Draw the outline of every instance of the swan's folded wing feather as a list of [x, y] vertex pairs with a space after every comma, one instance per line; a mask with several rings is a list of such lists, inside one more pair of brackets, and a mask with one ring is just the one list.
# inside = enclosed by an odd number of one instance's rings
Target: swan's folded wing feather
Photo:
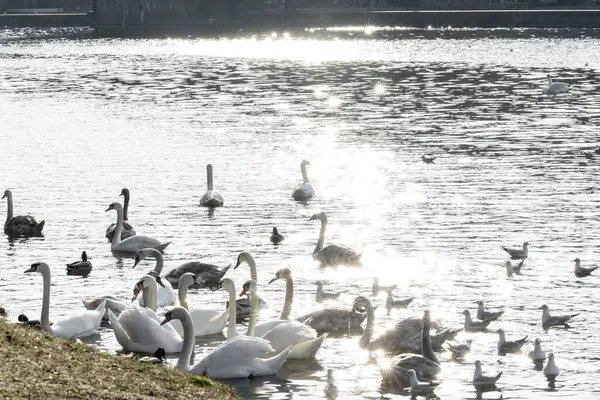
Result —
[[57, 337], [66, 338], [75, 338], [88, 335], [95, 333], [99, 326], [100, 322], [98, 312], [90, 310], [86, 310], [74, 315], [67, 317], [55, 322], [52, 326], [52, 330]]
[[297, 321], [290, 321], [278, 325], [266, 333], [262, 338], [270, 341], [271, 346], [277, 351], [281, 351], [290, 346], [310, 340], [316, 339], [317, 333], [314, 329], [309, 326]]
[[145, 236], [132, 236], [120, 242], [119, 247], [139, 246], [145, 247], [154, 247], [160, 245], [161, 243], [160, 241], [154, 238]]
[[282, 324], [289, 322], [289, 320], [270, 320], [272, 321], [267, 321], [257, 324], [255, 328], [254, 335], [257, 337], [262, 337], [268, 332], [279, 325]]
[[196, 375], [205, 371], [205, 368], [212, 371], [216, 371], [230, 368], [234, 365], [242, 366], [249, 365], [253, 359], [264, 355], [273, 352], [274, 350], [267, 340], [260, 338], [241, 335], [233, 338], [227, 341], [216, 348], [197, 364], [191, 368], [190, 372]]
[[133, 306], [122, 312], [119, 321], [129, 336], [132, 342], [143, 344], [157, 343], [155, 344], [167, 343], [175, 345], [182, 340], [180, 336], [173, 327], [169, 324], [162, 326], [160, 325], [161, 319], [149, 309]]
[[212, 322], [223, 314], [223, 311], [208, 309], [198, 309], [190, 311], [190, 314], [194, 323], [194, 327], [197, 324], [203, 324]]

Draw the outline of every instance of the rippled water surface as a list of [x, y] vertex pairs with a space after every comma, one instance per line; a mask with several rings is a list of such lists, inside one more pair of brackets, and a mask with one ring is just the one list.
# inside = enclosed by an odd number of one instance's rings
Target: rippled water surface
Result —
[[[125, 186], [132, 194], [129, 219], [139, 233], [173, 242], [165, 254], [165, 272], [188, 260], [202, 260], [224, 266], [235, 262], [239, 251], [250, 251], [258, 262], [260, 295], [271, 305], [260, 318], [276, 317], [282, 306], [284, 283], [265, 284], [280, 267], [292, 268], [296, 289], [293, 316], [316, 308], [314, 280], [325, 280], [327, 291], [347, 290], [339, 302], [349, 306], [356, 295], [369, 294], [373, 276], [398, 284], [397, 297], [416, 297], [409, 309], [386, 315], [383, 297], [374, 299], [378, 331], [427, 308], [447, 326], [462, 326], [461, 311], [480, 299], [507, 312], [489, 328], [504, 328], [510, 340], [526, 335], [542, 338], [545, 350], [554, 352], [562, 373], [553, 392], [526, 356], [496, 354], [496, 333], [460, 334], [459, 340], [474, 338], [473, 353], [463, 364], [450, 361], [447, 353], [441, 353], [443, 371], [437, 395], [445, 399], [477, 398], [471, 382], [474, 359], [482, 359], [485, 372], [504, 371], [497, 392], [485, 393], [482, 398], [527, 399], [557, 398], [596, 399], [599, 391], [600, 353], [597, 290], [600, 277], [575, 279], [572, 259], [579, 257], [585, 267], [598, 264], [600, 236], [598, 177], [600, 156], [586, 157], [598, 142], [600, 115], [600, 43], [595, 32], [549, 31], [443, 31], [429, 32], [315, 32], [208, 39], [118, 40], [98, 39], [27, 39], [27, 35], [3, 32], [0, 49], [0, 187], [14, 190], [15, 211], [46, 219], [45, 238], [3, 244], [0, 256], [0, 301], [14, 317], [21, 312], [37, 317], [41, 308], [42, 278], [22, 273], [33, 261], [47, 261], [53, 272], [51, 317], [58, 318], [83, 308], [79, 299], [103, 294], [129, 298], [135, 281], [154, 264], [146, 262], [132, 270], [133, 261], [112, 256], [103, 231], [117, 216], [103, 212]], [[322, 398], [327, 368], [333, 368], [341, 399], [394, 397], [381, 391], [378, 361], [358, 347], [358, 337], [327, 338], [315, 361], [289, 361], [276, 378], [234, 383], [246, 398]], [[364, 269], [319, 270], [310, 257], [320, 226], [307, 218], [320, 209], [329, 215], [327, 242], [347, 245], [363, 253]], [[506, 259], [500, 245], [518, 246], [526, 240], [532, 244], [523, 275], [508, 279], [502, 266]], [[205, 187], [205, 164], [215, 165], [215, 185], [225, 197], [226, 206], [213, 212], [197, 206]], [[546, 302], [555, 313], [581, 312], [569, 330], [542, 331], [539, 307]], [[306, 204], [295, 203], [289, 195], [300, 179], [299, 162], [310, 159], [309, 175], [318, 196]], [[85, 249], [95, 268], [88, 279], [65, 276], [64, 263], [76, 260]], [[224, 308], [225, 292], [192, 291], [189, 296], [193, 306]], [[553, 98], [541, 95], [547, 73], [573, 86], [572, 93]], [[91, 343], [113, 353], [120, 348], [108, 326]], [[228, 273], [238, 287], [250, 276], [246, 265]], [[268, 242], [273, 225], [287, 237], [278, 248]], [[198, 343], [197, 359], [221, 342], [217, 339]], [[427, 152], [439, 156], [434, 165], [423, 164], [419, 158]]]

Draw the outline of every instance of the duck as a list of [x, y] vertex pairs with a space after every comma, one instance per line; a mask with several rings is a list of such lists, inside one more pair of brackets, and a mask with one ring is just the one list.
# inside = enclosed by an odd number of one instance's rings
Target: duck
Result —
[[120, 203], [115, 202], [110, 204], [106, 211], [107, 212], [113, 210], [117, 211], [117, 221], [114, 235], [111, 244], [111, 249], [113, 252], [126, 253], [137, 253], [139, 250], [147, 248], [154, 248], [162, 253], [171, 242], [162, 243], [158, 240], [152, 237], [135, 235], [121, 241], [121, 233], [123, 225], [123, 209]]
[[523, 245], [523, 249], [519, 249], [509, 248], [502, 246], [502, 249], [510, 255], [511, 259], [526, 259], [528, 256], [528, 249], [529, 243], [524, 241]]
[[485, 308], [483, 300], [479, 300], [475, 303], [478, 305], [478, 308], [476, 316], [479, 320], [484, 321], [495, 321], [499, 319], [504, 313], [504, 310], [496, 311], [486, 311]]
[[303, 182], [298, 184], [294, 189], [292, 193], [293, 198], [298, 201], [307, 200], [315, 196], [315, 192], [308, 178], [306, 168], [307, 165], [311, 165], [308, 160], [302, 160], [301, 165], [301, 171], [303, 179]]
[[177, 368], [197, 376], [206, 376], [212, 379], [238, 379], [274, 375], [278, 372], [287, 360], [291, 350], [291, 346], [270, 358], [261, 358], [274, 352], [268, 340], [262, 338], [240, 335], [228, 340], [208, 353], [201, 361], [192, 366], [189, 365], [195, 344], [193, 322], [191, 316], [185, 308], [177, 306], [166, 313], [161, 323], [162, 326], [175, 319], [180, 320], [184, 330], [182, 351], [177, 363]]
[[319, 237], [315, 248], [313, 252], [313, 259], [319, 262], [323, 266], [337, 266], [341, 265], [356, 266], [361, 266], [361, 261], [360, 261], [362, 254], [358, 254], [350, 248], [331, 244], [324, 247], [326, 229], [328, 221], [326, 214], [323, 212], [313, 214], [308, 221], [321, 220], [321, 227]]
[[[234, 269], [237, 269], [241, 264], [245, 263], [249, 266], [250, 270], [250, 279], [257, 282], [257, 268], [256, 263], [253, 257], [250, 253], [244, 251], [239, 253], [235, 264]], [[237, 310], [237, 320], [242, 321], [250, 317], [251, 308], [250, 299], [248, 298], [245, 298], [236, 300]], [[268, 304], [261, 298], [257, 295], [259, 303], [259, 310], [267, 308]]]
[[187, 262], [168, 272], [164, 277], [171, 284], [173, 288], [177, 288], [181, 276], [186, 273], [193, 273], [196, 277], [196, 283], [190, 288], [197, 289], [205, 287], [212, 288], [218, 288], [219, 283], [230, 268], [231, 264], [221, 269], [216, 265], [195, 261]]
[[389, 315], [392, 309], [396, 309], [405, 308], [414, 300], [414, 298], [410, 298], [399, 300], [394, 300], [392, 292], [392, 290], [388, 290], [387, 292], [386, 305], [387, 314]]
[[472, 343], [474, 341], [471, 339], [467, 339], [464, 344], [456, 344], [446, 343], [446, 348], [452, 353], [452, 357], [455, 358], [459, 359], [464, 357], [470, 352]]
[[470, 312], [469, 310], [465, 310], [464, 309], [463, 314], [465, 317], [464, 326], [464, 330], [467, 332], [473, 332], [482, 331], [486, 330], [487, 326], [493, 321], [473, 321], [471, 318]]
[[[154, 270], [150, 272], [155, 276], [160, 276], [164, 265], [163, 256], [160, 251], [153, 248], [145, 248], [140, 250], [136, 253], [133, 268], [135, 268], [140, 262], [149, 258], [154, 258], [156, 261]], [[164, 307], [172, 305], [175, 303], [175, 294], [172, 286], [169, 281], [165, 279], [158, 290], [157, 297], [157, 303], [158, 307]], [[144, 299], [140, 299], [140, 305], [144, 307]]]
[[148, 363], [152, 364], [161, 365], [162, 366], [166, 361], [166, 353], [164, 349], [162, 348], [158, 348], [152, 357], [148, 356], [140, 358], [137, 362], [144, 363]]
[[383, 286], [379, 284], [379, 278], [377, 277], [373, 277], [374, 281], [372, 287], [372, 291], [374, 296], [377, 296], [381, 291], [385, 291], [386, 292], [390, 290], [394, 290], [397, 288], [397, 284], [390, 285], [386, 286]]
[[132, 304], [117, 317], [109, 310], [109, 320], [118, 343], [126, 352], [147, 353], [152, 354], [159, 348], [163, 348], [167, 354], [178, 353], [182, 351], [183, 339], [171, 324], [167, 325], [161, 325], [162, 319], [155, 312], [156, 308], [157, 284], [162, 285], [161, 279], [152, 275], [144, 275], [135, 286], [133, 294], [133, 301], [142, 291], [147, 308]]
[[[123, 188], [120, 193], [120, 196], [124, 196], [123, 222], [121, 234], [121, 241], [129, 237], [137, 235], [133, 227], [128, 220], [128, 211], [130, 199], [130, 192], [128, 188]], [[112, 241], [116, 228], [116, 223], [113, 223], [106, 229], [105, 236], [109, 241]]]
[[44, 237], [42, 232], [45, 224], [45, 219], [38, 223], [34, 217], [29, 215], [21, 216], [13, 216], [13, 199], [11, 190], [6, 189], [1, 199], [7, 198], [7, 216], [4, 225], [4, 231], [6, 235], [13, 238], [22, 237]]
[[[181, 276], [178, 288], [178, 293], [179, 305], [188, 311], [192, 319], [194, 327], [194, 336], [198, 337], [218, 334], [222, 332], [227, 324], [229, 316], [229, 310], [221, 311], [210, 309], [196, 309], [190, 310], [187, 300], [187, 289], [196, 283], [196, 276], [192, 273], [186, 273]], [[183, 335], [183, 327], [178, 320], [172, 322], [175, 329], [180, 335]]]
[[502, 374], [502, 371], [494, 376], [487, 376], [483, 375], [480, 360], [475, 360], [475, 370], [472, 382], [476, 389], [482, 389], [493, 388], [496, 384]]
[[77, 261], [66, 265], [67, 275], [76, 276], [80, 276], [87, 277], [92, 269], [92, 265], [90, 261], [88, 261], [87, 254], [84, 250], [81, 255], [81, 261]]
[[431, 394], [435, 390], [439, 383], [433, 382], [422, 382], [418, 380], [415, 370], [411, 369], [408, 372], [410, 382], [409, 389], [409, 393], [413, 396], [420, 396], [427, 395]]
[[542, 326], [545, 328], [556, 326], [562, 326], [569, 329], [570, 325], [567, 322], [576, 316], [577, 316], [581, 313], [557, 316], [552, 316], [549, 311], [549, 307], [545, 304], [538, 308], [543, 310], [542, 315]]
[[277, 245], [283, 241], [284, 240], [284, 236], [283, 235], [279, 233], [278, 229], [275, 227], [273, 227], [271, 237], [270, 235], [270, 240], [273, 244]]
[[543, 94], [554, 95], [561, 93], [565, 93], [569, 91], [571, 87], [567, 84], [562, 82], [554, 82], [549, 74], [547, 76], [548, 84], [547, 86], [543, 88], [542, 92]]
[[497, 346], [499, 355], [500, 354], [519, 352], [527, 340], [528, 336], [522, 338], [514, 341], [507, 341], [506, 338], [505, 333], [503, 329], [498, 329], [497, 332], [499, 335], [499, 340]]
[[75, 314], [57, 321], [51, 324], [49, 320], [50, 295], [51, 283], [51, 272], [49, 266], [43, 262], [32, 263], [30, 268], [25, 271], [25, 273], [38, 273], [42, 275], [43, 281], [43, 300], [40, 324], [41, 329], [51, 333], [58, 338], [69, 339], [85, 338], [96, 334], [101, 323], [105, 310], [105, 302], [101, 302], [95, 310], [89, 310], [81, 311]]
[[578, 257], [573, 261], [575, 262], [574, 273], [577, 278], [581, 278], [585, 277], [590, 276], [592, 272], [596, 270], [598, 267], [587, 268], [581, 267], [581, 261]]
[[206, 168], [207, 172], [207, 191], [203, 195], [200, 200], [200, 206], [213, 208], [223, 206], [224, 202], [223, 196], [217, 191], [213, 189], [213, 168], [211, 164], [207, 164]]
[[422, 161], [427, 164], [433, 164], [435, 160], [437, 157], [435, 156], [430, 154], [426, 154], [421, 156]]
[[534, 342], [534, 348], [533, 350], [529, 352], [529, 357], [536, 363], [540, 363], [546, 360], [546, 354], [543, 350], [541, 346], [541, 340], [537, 337]]
[[547, 380], [552, 381], [554, 381], [558, 375], [559, 375], [560, 371], [555, 362], [555, 358], [553, 353], [548, 353], [548, 360], [543, 370], [544, 375], [546, 376]]
[[323, 289], [323, 282], [321, 281], [316, 281], [315, 284], [317, 287], [317, 291], [315, 297], [315, 299], [317, 303], [321, 303], [325, 301], [337, 300], [343, 292], [336, 292], [338, 293], [330, 292], [325, 292]]

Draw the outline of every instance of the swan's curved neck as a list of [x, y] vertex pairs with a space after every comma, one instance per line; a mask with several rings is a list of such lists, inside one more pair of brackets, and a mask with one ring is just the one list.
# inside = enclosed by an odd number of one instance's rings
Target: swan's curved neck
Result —
[[153, 278], [152, 280], [147, 281], [148, 285], [144, 285], [143, 292], [143, 302], [146, 307], [155, 312], [157, 308], [157, 285]]
[[259, 301], [258, 297], [256, 293], [251, 293], [250, 296], [251, 311], [250, 316], [248, 327], [246, 335], [250, 337], [254, 336], [258, 316], [259, 308]]
[[12, 193], [9, 192], [6, 198], [7, 200], [7, 216], [6, 220], [5, 225], [12, 219], [13, 215], [13, 206]]
[[249, 256], [247, 262], [249, 266], [251, 275], [251, 279], [255, 281], [256, 282], [258, 282], [257, 277], [257, 269], [255, 261], [253, 258], [254, 257]]
[[209, 165], [207, 167], [207, 189], [211, 191], [213, 190], [213, 174], [212, 167], [213, 166]]
[[50, 294], [51, 282], [51, 275], [49, 269], [42, 270], [43, 282], [43, 300], [41, 316], [41, 325], [43, 329], [50, 330], [49, 313]]
[[123, 210], [120, 204], [115, 205], [115, 209], [117, 213], [117, 221], [115, 229], [115, 232], [112, 241], [112, 246], [117, 246], [121, 241], [121, 236], [123, 224]]
[[181, 308], [182, 307], [189, 311], [189, 309], [187, 299], [187, 293], [189, 285], [184, 283], [180, 283], [178, 290], [178, 297]]
[[182, 351], [179, 358], [177, 365], [178, 368], [184, 371], [189, 371], [190, 366], [189, 363], [192, 355], [193, 349], [195, 343], [194, 334], [194, 329], [193, 322], [189, 313], [186, 312], [180, 319], [183, 327], [183, 338]]
[[128, 191], [127, 190], [124, 194], [124, 202], [123, 219], [126, 221], [128, 221], [128, 206], [129, 208], [130, 195]]
[[154, 251], [151, 251], [153, 256], [154, 257], [155, 257], [156, 262], [154, 270], [155, 274], [156, 273], [160, 276], [161, 273], [163, 269], [164, 263], [163, 255], [158, 250], [154, 249], [151, 249]]
[[237, 304], [236, 303], [236, 297], [235, 288], [229, 288], [229, 312], [228, 323], [227, 338], [230, 339], [238, 334], [236, 326], [237, 311], [236, 308]]
[[293, 279], [290, 275], [286, 279], [286, 291], [283, 309], [281, 314], [280, 319], [284, 320], [288, 320], [291, 313], [293, 301]]
[[548, 79], [548, 83], [551, 84], [552, 84], [552, 79], [549, 75], [547, 78]]
[[363, 348], [365, 348], [369, 346], [373, 332], [374, 320], [375, 316], [374, 315], [374, 310], [370, 302], [367, 300], [365, 304], [367, 315], [367, 320], [366, 327], [359, 341], [359, 345]]
[[430, 329], [430, 322], [428, 318], [423, 319], [421, 339], [422, 355], [427, 358], [436, 363], [439, 364], [439, 362], [433, 351], [431, 344]]
[[309, 183], [309, 180], [307, 175], [306, 166], [304, 163], [301, 163], [301, 171], [304, 183]]
[[327, 224], [327, 222], [323, 221], [321, 221], [321, 226], [318, 240], [315, 248], [313, 252], [313, 255], [318, 252], [323, 248], [325, 240], [325, 235]]

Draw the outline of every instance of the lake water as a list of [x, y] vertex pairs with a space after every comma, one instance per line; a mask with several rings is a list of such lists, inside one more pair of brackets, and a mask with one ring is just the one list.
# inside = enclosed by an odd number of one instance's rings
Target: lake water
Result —
[[[17, 214], [29, 213], [46, 221], [45, 238], [3, 243], [0, 258], [0, 302], [14, 318], [21, 312], [37, 317], [41, 309], [42, 277], [22, 274], [34, 261], [47, 261], [53, 272], [51, 318], [58, 318], [83, 308], [79, 299], [106, 294], [129, 298], [134, 284], [154, 263], [146, 262], [132, 270], [132, 260], [113, 257], [103, 232], [117, 215], [103, 212], [125, 186], [132, 190], [129, 219], [139, 233], [172, 242], [165, 254], [165, 272], [188, 260], [202, 260], [224, 266], [235, 262], [239, 251], [250, 251], [258, 262], [259, 292], [271, 306], [260, 317], [276, 317], [282, 307], [284, 283], [266, 284], [276, 269], [291, 267], [296, 287], [293, 317], [316, 307], [314, 280], [327, 280], [326, 291], [348, 290], [339, 303], [350, 306], [354, 296], [371, 293], [372, 275], [399, 286], [396, 297], [416, 297], [409, 309], [386, 315], [383, 295], [377, 299], [376, 326], [380, 331], [406, 316], [419, 315], [427, 308], [447, 326], [461, 327], [463, 308], [475, 309], [475, 300], [484, 299], [492, 307], [505, 307], [505, 315], [489, 328], [504, 328], [510, 340], [519, 337], [542, 338], [544, 350], [554, 352], [561, 372], [554, 391], [524, 355], [497, 356], [495, 333], [460, 334], [458, 340], [474, 339], [472, 355], [463, 363], [452, 362], [444, 352], [438, 394], [443, 399], [476, 399], [471, 381], [474, 359], [482, 360], [484, 372], [504, 371], [496, 392], [484, 393], [486, 399], [598, 398], [600, 364], [598, 276], [580, 280], [573, 276], [573, 258], [580, 257], [584, 266], [596, 265], [600, 256], [599, 190], [600, 156], [584, 157], [599, 141], [600, 107], [600, 33], [593, 30], [421, 30], [373, 31], [368, 29], [265, 34], [214, 39], [94, 40], [82, 31], [0, 31], [0, 189], [12, 188]], [[327, 368], [333, 368], [341, 399], [395, 397], [381, 392], [378, 362], [358, 347], [358, 337], [327, 338], [314, 361], [289, 361], [276, 378], [234, 383], [244, 398], [323, 398]], [[311, 257], [320, 226], [308, 217], [319, 210], [329, 213], [328, 243], [345, 244], [363, 253], [363, 269], [319, 269]], [[522, 276], [507, 278], [502, 264], [508, 259], [499, 246], [518, 247], [524, 240], [532, 243]], [[210, 212], [197, 204], [205, 189], [205, 164], [215, 165], [215, 186], [225, 196], [225, 207]], [[554, 313], [581, 312], [569, 330], [542, 330], [540, 306], [546, 302]], [[292, 200], [291, 191], [300, 180], [299, 162], [310, 159], [309, 175], [318, 196], [304, 205]], [[64, 264], [76, 260], [84, 249], [95, 266], [89, 278], [66, 277]], [[226, 292], [191, 291], [191, 305], [223, 308]], [[541, 96], [547, 74], [573, 85], [572, 93], [555, 97]], [[120, 348], [110, 328], [104, 328], [92, 344], [111, 353]], [[239, 287], [250, 276], [247, 265], [227, 273]], [[287, 237], [278, 248], [268, 242], [273, 225]], [[197, 343], [196, 360], [218, 344], [219, 340]], [[439, 156], [434, 165], [424, 164], [419, 158], [428, 152]]]

